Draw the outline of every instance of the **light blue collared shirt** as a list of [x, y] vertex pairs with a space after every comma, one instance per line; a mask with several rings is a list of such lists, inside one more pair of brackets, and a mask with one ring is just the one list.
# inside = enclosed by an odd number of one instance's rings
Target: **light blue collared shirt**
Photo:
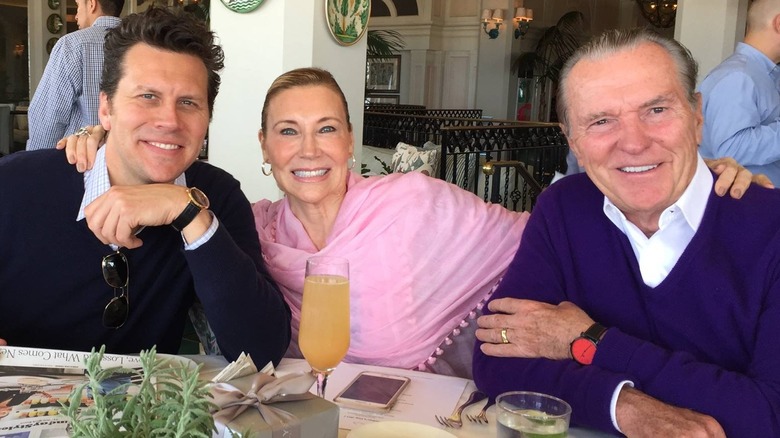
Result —
[[699, 86], [703, 101], [704, 126], [700, 153], [706, 158], [732, 157], [752, 172], [766, 174], [776, 186], [780, 186], [780, 67], [760, 51], [745, 43], [738, 43], [734, 53], [709, 73]]
[[[93, 168], [84, 172], [84, 182], [85, 190], [81, 205], [78, 212], [76, 220], [79, 221], [85, 218], [84, 208], [100, 196], [108, 191], [111, 186], [105, 159], [105, 153], [106, 147], [101, 147], [97, 152], [94, 163]], [[192, 250], [196, 249], [207, 242], [215, 233], [218, 227], [218, 221], [213, 212], [209, 211], [212, 217], [211, 225], [201, 237], [192, 243], [187, 243], [183, 236], [184, 246], [184, 250]], [[180, 186], [187, 187], [185, 174], [183, 173], [174, 180], [174, 184]], [[111, 244], [112, 249], [118, 249], [115, 245]], [[140, 233], [143, 229], [143, 227], [136, 232], [136, 234]]]

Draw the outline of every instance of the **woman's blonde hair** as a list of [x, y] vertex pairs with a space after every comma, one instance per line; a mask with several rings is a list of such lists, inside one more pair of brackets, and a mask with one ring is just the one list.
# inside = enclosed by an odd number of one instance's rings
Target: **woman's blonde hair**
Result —
[[332, 90], [340, 97], [344, 110], [349, 131], [352, 132], [352, 127], [347, 102], [342, 90], [331, 73], [325, 70], [317, 68], [299, 68], [286, 72], [275, 79], [267, 91], [262, 110], [261, 121], [261, 129], [264, 135], [266, 134], [267, 112], [268, 106], [275, 96], [283, 91], [297, 87], [310, 86], [324, 86]]

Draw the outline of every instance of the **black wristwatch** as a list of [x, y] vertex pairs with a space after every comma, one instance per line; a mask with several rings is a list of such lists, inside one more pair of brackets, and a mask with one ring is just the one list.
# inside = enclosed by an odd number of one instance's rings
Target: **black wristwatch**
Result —
[[209, 208], [209, 201], [206, 195], [202, 191], [195, 187], [187, 188], [187, 193], [189, 197], [189, 202], [182, 212], [171, 224], [173, 228], [180, 232], [203, 210]]
[[607, 330], [607, 328], [598, 323], [593, 323], [586, 331], [581, 333], [581, 335], [572, 341], [570, 345], [570, 351], [573, 359], [581, 365], [590, 365], [593, 361], [598, 345]]

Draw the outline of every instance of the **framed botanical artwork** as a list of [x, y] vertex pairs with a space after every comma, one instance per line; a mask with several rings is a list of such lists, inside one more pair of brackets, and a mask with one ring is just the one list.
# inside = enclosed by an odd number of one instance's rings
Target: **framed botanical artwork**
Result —
[[399, 104], [399, 95], [366, 95], [365, 100], [365, 104]]
[[363, 35], [366, 31], [370, 13], [370, 0], [325, 0], [325, 12], [329, 29], [336, 42], [341, 45], [348, 46], [356, 43]]
[[376, 92], [399, 93], [400, 69], [401, 58], [399, 54], [393, 56], [370, 56], [367, 58], [366, 75], [366, 90]]

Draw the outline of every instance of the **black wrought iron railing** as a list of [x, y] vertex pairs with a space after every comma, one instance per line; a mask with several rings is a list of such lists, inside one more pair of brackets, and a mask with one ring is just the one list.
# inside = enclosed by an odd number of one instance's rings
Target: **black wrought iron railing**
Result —
[[367, 111], [364, 115], [364, 129], [363, 144], [383, 148], [395, 148], [400, 141], [421, 148], [427, 141], [440, 146], [438, 177], [472, 192], [489, 202], [497, 203], [516, 211], [531, 210], [541, 190], [550, 184], [556, 172], [565, 173], [568, 144], [558, 124], [477, 118], [467, 118]]
[[474, 193], [487, 201], [500, 204], [512, 210], [519, 211], [532, 209], [541, 190], [550, 184], [556, 172], [565, 173], [568, 142], [557, 124], [525, 123], [521, 125], [459, 127], [447, 127], [442, 129], [442, 149], [439, 168], [439, 177]]
[[441, 145], [442, 136], [441, 130], [446, 127], [492, 126], [496, 125], [517, 124], [512, 121], [476, 118], [466, 118], [377, 112], [365, 112], [364, 119], [363, 144], [377, 147], [390, 148], [395, 148], [399, 142], [420, 146], [428, 141]]

